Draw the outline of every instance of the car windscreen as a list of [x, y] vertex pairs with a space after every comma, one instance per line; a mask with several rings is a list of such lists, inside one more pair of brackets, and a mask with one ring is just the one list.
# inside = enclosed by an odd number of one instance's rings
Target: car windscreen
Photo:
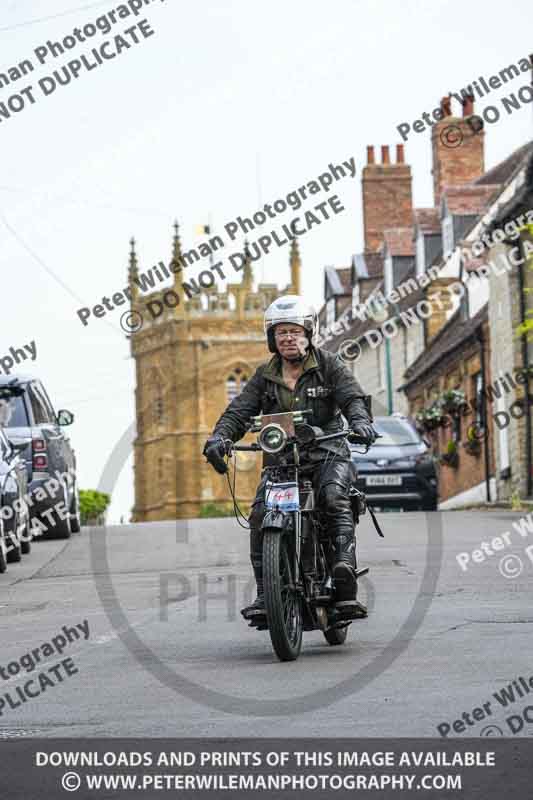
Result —
[[397, 446], [417, 444], [420, 442], [420, 438], [414, 429], [407, 421], [392, 417], [390, 418], [379, 418], [375, 419], [373, 426], [382, 437], [376, 441], [373, 447], [382, 446], [389, 446], [393, 445]]
[[26, 408], [22, 394], [12, 394], [4, 391], [0, 391], [0, 426], [8, 428], [13, 427], [27, 427], [29, 423], [26, 411]]

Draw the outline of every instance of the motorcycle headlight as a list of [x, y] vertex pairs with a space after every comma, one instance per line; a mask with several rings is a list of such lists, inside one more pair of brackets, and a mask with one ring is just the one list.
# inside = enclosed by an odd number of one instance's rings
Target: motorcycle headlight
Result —
[[280, 452], [285, 446], [287, 442], [287, 435], [283, 429], [277, 424], [269, 424], [261, 431], [258, 442], [262, 450], [271, 454]]

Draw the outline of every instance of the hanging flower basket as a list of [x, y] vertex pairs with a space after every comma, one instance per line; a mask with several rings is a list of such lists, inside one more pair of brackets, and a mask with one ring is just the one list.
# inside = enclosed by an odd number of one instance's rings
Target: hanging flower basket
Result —
[[451, 468], [456, 469], [459, 464], [459, 456], [456, 442], [453, 440], [449, 440], [445, 451], [440, 457], [440, 463]]
[[425, 432], [430, 432], [435, 430], [441, 426], [444, 420], [443, 415], [439, 407], [435, 403], [432, 406], [426, 409], [422, 409], [415, 417], [417, 425]]
[[476, 430], [478, 430], [478, 424], [470, 426], [467, 432], [467, 436], [466, 441], [462, 444], [465, 450], [468, 454], [476, 457], [480, 455], [481, 451], [481, 442], [479, 438], [476, 434]]
[[471, 439], [463, 443], [464, 450], [469, 454], [476, 457], [480, 455], [481, 451], [481, 442], [477, 439]]
[[460, 407], [464, 404], [466, 400], [464, 391], [459, 389], [452, 389], [444, 392], [437, 402], [443, 414], [457, 414]]

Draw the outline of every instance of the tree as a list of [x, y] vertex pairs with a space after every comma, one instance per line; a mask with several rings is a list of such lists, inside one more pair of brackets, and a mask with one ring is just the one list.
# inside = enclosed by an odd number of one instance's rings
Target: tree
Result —
[[94, 524], [102, 524], [104, 514], [109, 504], [111, 499], [110, 495], [94, 490], [80, 490], [79, 493], [81, 519], [83, 525]]

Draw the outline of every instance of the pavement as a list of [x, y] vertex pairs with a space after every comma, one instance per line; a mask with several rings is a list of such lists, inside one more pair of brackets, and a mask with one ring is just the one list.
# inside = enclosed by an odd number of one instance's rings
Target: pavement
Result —
[[[508, 511], [379, 514], [386, 539], [378, 538], [367, 514], [358, 529], [358, 565], [371, 567], [369, 575], [360, 581], [360, 598], [370, 606], [369, 618], [351, 625], [345, 646], [330, 647], [320, 632], [306, 633], [299, 660], [281, 664], [273, 653], [268, 633], [249, 629], [238, 613], [252, 595], [247, 533], [231, 518], [84, 529], [67, 541], [41, 540], [34, 542], [31, 554], [0, 576], [0, 666], [9, 679], [0, 678], [0, 738], [119, 736], [262, 737], [267, 736], [434, 737], [445, 731], [449, 736], [512, 735], [521, 721], [508, 722], [510, 715], [522, 720], [521, 736], [533, 736], [533, 731], [533, 661], [531, 647], [533, 628], [533, 547], [533, 535], [512, 526], [522, 515]], [[23, 656], [53, 640], [63, 649], [32, 666]], [[68, 658], [70, 673], [58, 681], [58, 669], [42, 687], [37, 675]], [[501, 689], [517, 680], [512, 699], [502, 705]], [[87, 621], [89, 638], [67, 631]], [[30, 678], [32, 698], [23, 694]]]

